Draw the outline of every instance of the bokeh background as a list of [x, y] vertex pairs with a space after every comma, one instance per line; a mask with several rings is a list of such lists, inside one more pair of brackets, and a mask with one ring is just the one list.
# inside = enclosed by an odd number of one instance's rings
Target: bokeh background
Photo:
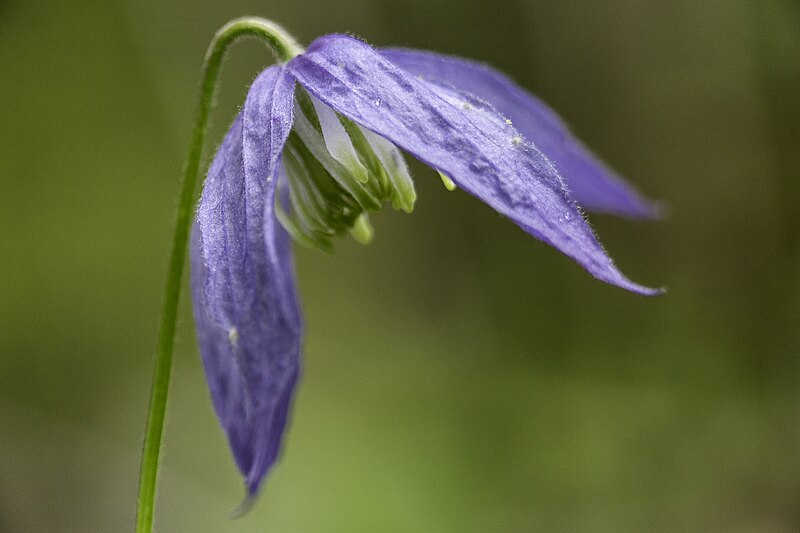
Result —
[[[420, 199], [413, 217], [388, 211], [374, 218], [378, 238], [367, 248], [343, 238], [332, 256], [299, 248], [295, 251], [307, 324], [304, 373], [282, 458], [252, 513], [233, 522], [226, 515], [242, 499], [241, 483], [212, 412], [197, 354], [187, 298], [182, 305], [156, 523], [163, 532], [474, 531], [798, 531], [800, 524], [800, 5], [789, 0], [670, 1], [594, 0], [400, 0], [56, 1], [0, 0], [0, 532], [131, 531], [139, 455], [178, 181], [196, 101], [202, 56], [215, 29], [232, 17], [249, 14], [273, 17], [306, 43], [326, 32], [351, 31], [378, 45], [406, 45], [490, 61], [552, 104], [595, 151], [649, 195], [667, 202], [671, 215], [666, 221], [639, 223], [594, 215], [591, 220], [618, 265], [635, 280], [671, 290], [664, 298], [644, 299], [604, 285], [462, 192], [447, 193], [432, 170], [413, 164]], [[262, 45], [248, 40], [235, 46], [226, 65], [209, 151], [219, 142], [254, 76], [272, 60]]]

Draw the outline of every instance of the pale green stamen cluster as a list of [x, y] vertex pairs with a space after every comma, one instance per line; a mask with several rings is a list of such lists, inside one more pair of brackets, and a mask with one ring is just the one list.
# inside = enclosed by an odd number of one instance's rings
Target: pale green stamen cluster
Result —
[[392, 143], [337, 114], [330, 108], [303, 90], [297, 88], [294, 113], [294, 125], [283, 153], [282, 162], [288, 188], [288, 206], [283, 198], [276, 203], [276, 216], [283, 226], [298, 243], [326, 251], [332, 251], [332, 238], [348, 230], [358, 242], [367, 243], [372, 239], [372, 230], [367, 213], [379, 211], [384, 203], [391, 202], [394, 208], [409, 213], [413, 210], [416, 194], [402, 154]]

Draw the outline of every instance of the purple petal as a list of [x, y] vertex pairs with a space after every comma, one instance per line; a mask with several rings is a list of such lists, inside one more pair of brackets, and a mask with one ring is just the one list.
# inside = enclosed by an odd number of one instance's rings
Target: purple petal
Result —
[[233, 358], [229, 337], [226, 329], [213, 322], [209, 315], [205, 298], [205, 286], [208, 273], [203, 260], [202, 236], [196, 223], [192, 228], [191, 247], [191, 286], [196, 332], [213, 404], [221, 425], [227, 436], [238, 468], [243, 472], [248, 472], [252, 463], [252, 447], [251, 426], [249, 418], [245, 411], [245, 400], [243, 378], [238, 365]]
[[462, 188], [511, 219], [530, 234], [552, 245], [574, 259], [598, 279], [638, 293], [650, 295], [660, 292], [631, 282], [618, 271], [589, 228], [553, 166], [535, 147], [525, 142], [515, 129], [492, 109], [480, 101], [419, 79], [405, 72], [363, 42], [349, 36], [329, 35], [314, 41], [305, 54], [296, 57], [287, 66], [301, 85], [335, 110], [408, 151], [427, 164], [446, 173]]
[[404, 49], [385, 49], [380, 51], [381, 55], [404, 70], [429, 82], [449, 88], [454, 87], [488, 102], [501, 114], [512, 121], [515, 128], [551, 160], [567, 183], [573, 196], [581, 206], [593, 211], [610, 213], [637, 218], [655, 217], [658, 213], [657, 205], [644, 197], [600, 161], [578, 140], [574, 137], [558, 115], [543, 102], [523, 89], [505, 75], [487, 66], [464, 59], [429, 52]]
[[302, 325], [295, 289], [290, 239], [274, 217], [276, 173], [281, 152], [292, 125], [294, 80], [279, 66], [264, 71], [253, 83], [243, 110], [231, 127], [210, 168], [198, 212], [198, 218], [192, 241], [192, 292], [199, 343], [215, 410], [226, 433], [237, 465], [245, 477], [249, 496], [254, 496], [277, 457], [293, 391], [298, 375]]

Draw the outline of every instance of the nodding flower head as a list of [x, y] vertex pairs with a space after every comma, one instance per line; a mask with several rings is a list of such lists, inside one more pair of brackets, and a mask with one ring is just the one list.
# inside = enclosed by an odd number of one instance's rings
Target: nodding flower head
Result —
[[242, 110], [232, 124], [209, 169], [192, 236], [192, 293], [199, 343], [214, 406], [252, 500], [278, 455], [300, 366], [302, 326], [292, 264], [291, 241], [330, 252], [333, 238], [348, 231], [361, 242], [372, 238], [368, 215], [390, 202], [394, 208], [411, 213], [416, 195], [401, 149], [438, 171], [449, 189], [460, 188], [490, 206], [536, 238], [563, 252], [600, 280], [638, 294], [651, 295], [660, 292], [631, 282], [616, 268], [596, 238], [578, 207], [636, 218], [654, 216], [655, 206], [600, 163], [575, 139], [551, 109], [495, 70], [463, 59], [412, 50], [376, 49], [347, 34], [322, 36], [288, 62], [267, 68], [253, 82]]

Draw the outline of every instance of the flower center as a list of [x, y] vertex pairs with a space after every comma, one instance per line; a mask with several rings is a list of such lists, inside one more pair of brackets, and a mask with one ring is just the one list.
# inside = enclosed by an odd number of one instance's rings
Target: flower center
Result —
[[282, 175], [280, 179], [276, 215], [282, 225], [299, 244], [332, 252], [332, 238], [348, 230], [358, 242], [368, 243], [373, 236], [367, 213], [381, 210], [384, 203], [392, 202], [393, 208], [411, 213], [417, 195], [402, 155], [392, 143], [343, 117], [299, 87], [295, 95], [294, 124], [282, 156]]

